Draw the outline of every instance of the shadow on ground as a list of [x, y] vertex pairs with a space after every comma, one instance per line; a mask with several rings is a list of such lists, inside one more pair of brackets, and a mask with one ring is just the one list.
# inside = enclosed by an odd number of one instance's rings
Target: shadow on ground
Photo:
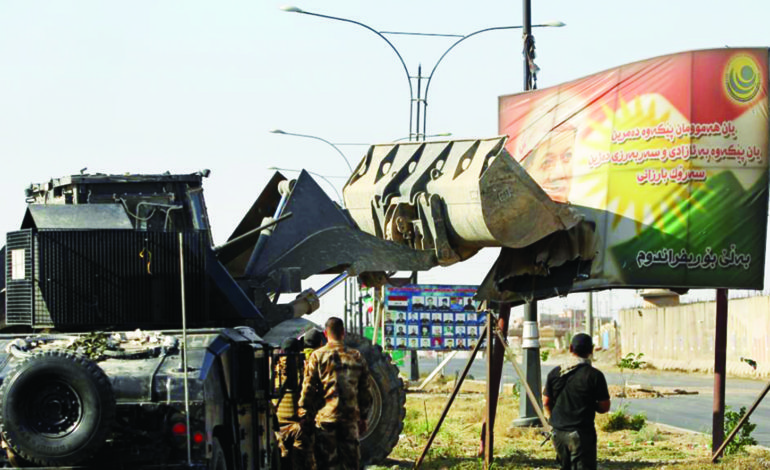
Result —
[[[495, 458], [494, 463], [494, 468], [539, 468], [546, 469], [551, 468], [555, 469], [559, 468], [554, 459], [533, 458], [521, 453]], [[458, 468], [465, 469], [481, 468], [481, 459], [475, 458], [434, 457], [426, 459], [420, 467], [425, 470]], [[615, 470], [654, 469], [660, 468], [662, 461], [613, 461], [600, 459], [597, 466], [602, 469]], [[389, 469], [398, 468], [413, 468], [415, 462], [408, 460], [387, 459], [381, 466]]]

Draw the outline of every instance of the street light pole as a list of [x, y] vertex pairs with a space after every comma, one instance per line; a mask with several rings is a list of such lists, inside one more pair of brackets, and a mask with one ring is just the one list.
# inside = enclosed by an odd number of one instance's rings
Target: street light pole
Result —
[[[525, 25], [519, 26], [505, 26], [485, 28], [462, 36], [448, 48], [444, 52], [437, 61], [426, 81], [425, 94], [422, 102], [424, 110], [423, 113], [423, 134], [426, 134], [427, 111], [429, 86], [437, 68], [447, 54], [463, 41], [479, 34], [491, 31], [518, 29], [524, 29], [524, 35], [531, 35], [531, 27], [564, 27], [565, 23], [558, 21], [543, 23], [541, 24], [531, 25], [531, 17], [525, 17]], [[525, 89], [529, 89], [526, 84], [529, 76], [525, 74]], [[419, 33], [394, 33], [393, 34], [407, 34], [422, 35]], [[528, 70], [525, 59], [525, 73], [528, 74]], [[534, 49], [534, 41], [532, 45]]]
[[[523, 368], [525, 372], [527, 383], [533, 391], [540, 407], [542, 406], [540, 349], [538, 323], [538, 308], [537, 301], [533, 300], [526, 303], [524, 307], [524, 317], [522, 337], [522, 344]], [[534, 53], [535, 43], [531, 31], [531, 7], [530, 0], [523, 0], [523, 23], [524, 87], [525, 91], [535, 89], [537, 68], [534, 63]], [[520, 400], [519, 418], [512, 423], [517, 426], [538, 426], [540, 422], [534, 408], [529, 400]]]
[[405, 72], [407, 78], [409, 89], [409, 101], [410, 105], [409, 114], [409, 134], [412, 135], [412, 124], [414, 96], [411, 77], [407, 66], [401, 55], [394, 45], [380, 32], [365, 24], [354, 20], [311, 12], [305, 11], [295, 6], [285, 6], [280, 8], [284, 11], [296, 13], [344, 22], [356, 25], [366, 29], [384, 40], [397, 56]]
[[268, 132], [276, 134], [301, 137], [318, 140], [327, 144], [336, 150], [341, 156], [344, 160], [351, 174], [353, 172], [352, 167], [350, 163], [344, 153], [333, 143], [327, 140], [317, 136], [302, 134], [287, 132], [280, 129], [273, 129]]
[[[531, 25], [531, 20], [528, 16], [527, 26], [501, 26], [482, 29], [466, 35], [425, 33], [417, 32], [385, 31], [380, 32], [363, 23], [349, 19], [320, 14], [306, 11], [294, 6], [281, 7], [284, 11], [304, 14], [312, 16], [346, 22], [360, 26], [372, 32], [384, 40], [397, 55], [406, 74], [409, 86], [410, 99], [409, 122], [409, 140], [424, 140], [427, 134], [427, 111], [429, 86], [437, 68], [447, 54], [460, 43], [469, 38], [485, 32], [492, 31], [525, 28], [528, 32], [533, 27], [561, 27], [566, 25], [562, 22], [557, 21]], [[459, 38], [448, 48], [443, 53], [434, 65], [430, 74], [427, 78], [422, 76], [421, 65], [418, 66], [418, 72], [417, 76], [410, 75], [408, 67], [396, 47], [387, 39], [386, 35], [400, 35], [446, 37], [454, 37]], [[415, 99], [412, 79], [417, 79], [417, 98]], [[423, 78], [426, 78], [424, 98], [421, 95]], [[414, 103], [417, 103], [416, 118], [416, 124], [413, 118], [415, 112]], [[534, 42], [532, 42], [532, 53], [534, 58]], [[524, 37], [531, 37], [531, 33], [527, 32]]]

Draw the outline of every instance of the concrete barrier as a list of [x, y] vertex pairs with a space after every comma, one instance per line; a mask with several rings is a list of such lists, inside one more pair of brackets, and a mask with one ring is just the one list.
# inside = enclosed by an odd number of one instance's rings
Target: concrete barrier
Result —
[[[713, 372], [714, 356], [715, 318], [716, 306], [714, 301], [668, 307], [623, 309], [620, 313], [620, 337], [622, 356], [631, 353], [644, 353], [644, 358], [650, 365], [660, 369], [675, 370]], [[770, 296], [730, 299], [728, 307], [727, 348], [727, 369], [729, 375], [759, 378], [770, 378]], [[749, 358], [757, 363], [756, 371], [740, 358]]]

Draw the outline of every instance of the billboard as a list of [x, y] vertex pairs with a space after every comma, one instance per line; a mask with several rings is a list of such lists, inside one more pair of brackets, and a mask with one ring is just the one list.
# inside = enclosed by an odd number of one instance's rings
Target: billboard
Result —
[[768, 48], [705, 50], [675, 54], [626, 65], [554, 87], [499, 98], [499, 132], [508, 136], [506, 148], [553, 200], [568, 204], [595, 224], [599, 242], [589, 278], [575, 283], [575, 290], [610, 286], [661, 287], [717, 287], [762, 289], [763, 283], [768, 195]]
[[447, 285], [407, 285], [402, 287], [386, 286], [385, 291], [384, 345], [386, 349], [449, 350], [468, 350], [475, 346], [486, 320], [486, 313], [477, 312], [477, 303], [473, 298], [477, 291], [477, 286]]

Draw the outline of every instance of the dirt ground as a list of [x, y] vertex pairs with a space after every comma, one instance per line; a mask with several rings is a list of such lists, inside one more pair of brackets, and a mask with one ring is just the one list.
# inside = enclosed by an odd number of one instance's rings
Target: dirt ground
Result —
[[[702, 434], [685, 432], [649, 423], [639, 431], [598, 432], [599, 469], [655, 469], [690, 470], [703, 468], [725, 470], [770, 469], [770, 450], [752, 446], [746, 453], [726, 457], [717, 465], [710, 465], [710, 438]], [[482, 463], [478, 455], [485, 405], [482, 383], [468, 382], [458, 396], [421, 467], [425, 469], [482, 469]], [[505, 390], [500, 399], [495, 430], [495, 469], [557, 469], [551, 442], [541, 445], [544, 439], [537, 429], [511, 427], [510, 423], [518, 416], [518, 400]], [[373, 470], [412, 468], [426, 443], [448, 399], [453, 382], [449, 380], [433, 385], [430, 393], [408, 393], [405, 427], [398, 444], [385, 466], [369, 467]], [[608, 418], [604, 415], [597, 418], [597, 427]]]

